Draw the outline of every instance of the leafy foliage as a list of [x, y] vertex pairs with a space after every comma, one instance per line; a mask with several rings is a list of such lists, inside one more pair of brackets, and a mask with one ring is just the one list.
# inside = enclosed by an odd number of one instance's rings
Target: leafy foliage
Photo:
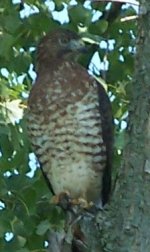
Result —
[[[133, 69], [133, 62], [135, 51], [136, 24], [135, 20], [121, 22], [121, 18], [134, 14], [135, 10], [130, 6], [125, 6], [121, 4], [117, 4], [109, 5], [105, 3], [97, 2], [91, 5], [80, 1], [73, 5], [69, 0], [63, 1], [57, 0], [53, 1], [31, 0], [26, 0], [23, 8], [20, 11], [20, 5], [14, 3], [17, 1], [5, 0], [0, 3], [0, 70], [0, 169], [0, 251], [5, 252], [9, 251], [13, 252], [45, 251], [47, 231], [52, 227], [59, 228], [63, 225], [63, 214], [61, 210], [50, 203], [51, 194], [39, 170], [38, 164], [31, 151], [27, 136], [25, 117], [22, 118], [22, 110], [25, 110], [28, 96], [35, 74], [32, 69], [32, 64], [35, 64], [35, 49], [39, 40], [44, 34], [61, 26], [77, 31], [84, 32], [84, 36], [88, 39], [92, 39], [96, 44], [96, 46], [92, 46], [88, 54], [80, 59], [81, 64], [88, 66], [95, 51], [99, 55], [101, 64], [96, 67], [90, 64], [91, 68], [97, 77], [101, 76], [108, 85], [108, 89], [112, 103], [116, 126], [115, 157], [114, 166], [118, 168], [124, 143], [123, 135], [128, 113], [128, 107]], [[111, 16], [111, 11], [116, 9], [119, 14]], [[114, 177], [119, 171], [115, 168]], [[94, 64], [99, 63], [95, 59]]]

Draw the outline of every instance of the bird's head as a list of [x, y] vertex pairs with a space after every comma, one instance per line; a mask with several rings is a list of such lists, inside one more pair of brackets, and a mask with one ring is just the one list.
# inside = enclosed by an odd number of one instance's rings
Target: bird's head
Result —
[[78, 34], [69, 30], [62, 29], [58, 29], [60, 30], [55, 31], [50, 34], [46, 35], [41, 41], [37, 49], [38, 61], [39, 64], [49, 65], [50, 64], [54, 64], [61, 60], [62, 59], [73, 59], [75, 55], [86, 51], [85, 45], [83, 41]]

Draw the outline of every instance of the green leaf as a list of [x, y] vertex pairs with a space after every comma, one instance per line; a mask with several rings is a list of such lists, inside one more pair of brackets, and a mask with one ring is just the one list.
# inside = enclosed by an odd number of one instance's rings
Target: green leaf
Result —
[[12, 34], [17, 30], [21, 23], [18, 13], [14, 11], [14, 12], [7, 15], [5, 15], [2, 17], [1, 17], [0, 21], [1, 19], [1, 23], [3, 23], [4, 27], [7, 31], [7, 32]]
[[[9, 65], [11, 71], [13, 68], [13, 72], [14, 71], [18, 74], [26, 73], [27, 72], [32, 61], [29, 53], [23, 52], [24, 53], [20, 53], [16, 55], [15, 54], [13, 60], [10, 66]], [[15, 65], [14, 63], [15, 61]]]
[[50, 224], [48, 220], [45, 220], [41, 222], [37, 227], [37, 228], [36, 232], [37, 234], [42, 236], [43, 235], [49, 230], [50, 226]]
[[1, 209], [0, 214], [0, 237], [4, 237], [4, 234], [10, 230], [11, 230], [10, 222], [9, 221], [6, 214], [5, 217], [2, 213], [2, 211], [3, 211], [4, 214], [5, 210], [2, 210]]
[[34, 234], [35, 235], [33, 235], [30, 237], [29, 237], [27, 245], [27, 249], [28, 247], [31, 252], [33, 250], [37, 251], [41, 251], [43, 252], [44, 246], [44, 238], [46, 239], [45, 237]]
[[71, 20], [76, 26], [80, 24], [83, 24], [85, 26], [89, 25], [89, 24], [91, 21], [92, 15], [92, 11], [82, 6], [84, 5], [79, 4], [73, 7], [68, 10], [68, 13]]
[[115, 143], [115, 147], [118, 149], [122, 150], [124, 146], [125, 142], [125, 135], [124, 131], [122, 132], [118, 132], [120, 133], [116, 136]]
[[36, 208], [37, 198], [37, 194], [35, 190], [35, 189], [30, 187], [30, 185], [29, 183], [27, 188], [27, 185], [24, 189], [23, 191], [22, 189], [22, 194], [24, 201], [24, 202], [26, 205], [30, 214], [36, 214], [37, 209]]
[[22, 248], [16, 251], [17, 252], [31, 252], [26, 248]]
[[[2, 169], [0, 175], [0, 198], [4, 200], [4, 196], [6, 196], [8, 192], [6, 183], [4, 177], [3, 179]], [[1, 161], [0, 164], [1, 169], [3, 168], [3, 166], [1, 166]]]
[[7, 33], [1, 33], [0, 36], [0, 57], [2, 57], [8, 60], [9, 58], [9, 53], [12, 48], [13, 44], [14, 44], [15, 40], [14, 36], [11, 35]]
[[93, 34], [97, 34], [101, 35], [107, 31], [108, 26], [108, 22], [104, 20], [99, 20], [95, 22], [90, 24], [89, 28], [88, 29], [89, 32]]
[[21, 246], [19, 247], [23, 247], [26, 243], [26, 238], [23, 237], [19, 235], [17, 236], [18, 240], [18, 244]]
[[8, 136], [3, 134], [4, 135], [0, 135], [0, 146], [2, 155], [4, 155], [5, 159], [10, 158], [13, 152], [13, 145], [11, 141]]

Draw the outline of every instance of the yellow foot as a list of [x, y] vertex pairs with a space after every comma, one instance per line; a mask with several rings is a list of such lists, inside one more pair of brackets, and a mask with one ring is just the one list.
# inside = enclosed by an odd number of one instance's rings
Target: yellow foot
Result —
[[79, 199], [74, 199], [71, 201], [72, 205], [76, 205], [80, 207], [80, 208], [87, 209], [93, 206], [93, 202], [88, 202], [83, 198], [77, 198]]
[[72, 203], [71, 204], [71, 200], [70, 193], [67, 191], [63, 192], [61, 192], [61, 193], [52, 197], [51, 202], [53, 204], [59, 205], [60, 206], [64, 209], [66, 209], [70, 207]]
[[79, 198], [74, 199], [71, 197], [69, 192], [68, 191], [64, 191], [59, 194], [52, 197], [51, 202], [53, 204], [61, 206], [62, 208], [66, 210], [68, 209], [68, 210], [73, 208], [78, 209], [88, 209], [92, 207], [94, 205], [93, 202], [89, 202], [85, 199], [81, 197]]

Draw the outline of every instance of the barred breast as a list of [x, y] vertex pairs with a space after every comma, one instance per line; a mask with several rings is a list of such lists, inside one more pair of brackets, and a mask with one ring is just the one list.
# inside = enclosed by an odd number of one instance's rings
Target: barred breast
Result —
[[[47, 96], [47, 104], [44, 108], [42, 108], [39, 100], [35, 111], [35, 108], [28, 113], [29, 134], [32, 139], [33, 148], [42, 166], [44, 172], [49, 180], [55, 194], [58, 194], [67, 190], [73, 198], [83, 197], [88, 201], [94, 201], [99, 200], [101, 193], [103, 168], [104, 170], [106, 159], [106, 148], [102, 137], [101, 116], [98, 107], [99, 107], [97, 90], [94, 86], [90, 86], [89, 90], [82, 98], [75, 103], [73, 98], [76, 94], [73, 92], [70, 93], [70, 101], [67, 102], [66, 92], [59, 91], [59, 88], [54, 91], [52, 89]], [[66, 100], [66, 106], [60, 102]]]

